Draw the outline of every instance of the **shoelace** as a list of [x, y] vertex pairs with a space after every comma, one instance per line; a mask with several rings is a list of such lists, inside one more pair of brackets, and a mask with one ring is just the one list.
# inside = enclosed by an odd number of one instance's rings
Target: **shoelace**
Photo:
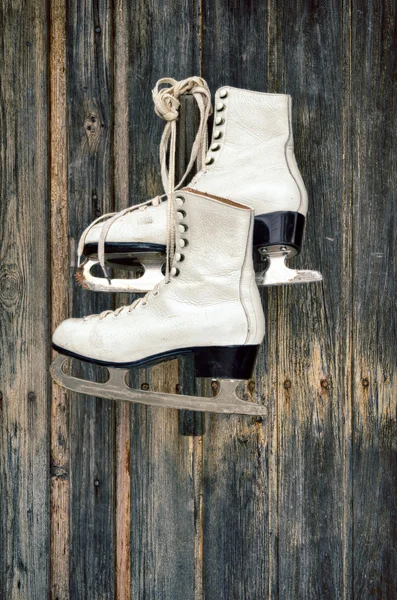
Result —
[[[105, 243], [107, 235], [111, 227], [116, 220], [129, 212], [139, 209], [143, 210], [150, 205], [159, 206], [162, 198], [167, 197], [166, 264], [165, 283], [169, 283], [171, 277], [170, 273], [175, 251], [175, 193], [182, 185], [197, 159], [198, 168], [205, 172], [206, 168], [205, 161], [207, 150], [207, 122], [212, 110], [210, 91], [206, 82], [200, 77], [192, 77], [178, 82], [172, 78], [164, 78], [159, 80], [152, 92], [156, 114], [167, 121], [160, 143], [160, 153], [161, 175], [163, 186], [167, 193], [140, 204], [129, 207], [117, 213], [109, 213], [98, 218], [83, 232], [78, 245], [78, 267], [82, 255], [87, 235], [93, 226], [108, 218], [102, 228], [98, 244], [98, 259], [105, 276], [108, 277], [105, 261]], [[175, 186], [176, 131], [180, 105], [179, 97], [187, 92], [191, 92], [197, 103], [200, 114], [200, 122], [192, 148], [188, 166], [180, 181]], [[150, 295], [156, 296], [158, 292], [157, 285], [141, 299], [137, 299], [130, 306], [122, 306], [114, 311], [108, 310], [101, 312], [98, 318], [102, 319], [111, 314], [116, 317], [123, 311], [131, 312], [139, 302], [146, 305]], [[167, 153], [169, 157], [169, 164], [167, 167]], [[95, 314], [84, 318], [87, 320]], [[165, 85], [170, 87], [160, 87]]]
[[[107, 219], [102, 228], [98, 243], [98, 260], [105, 276], [109, 277], [105, 263], [105, 244], [108, 233], [114, 222], [127, 213], [137, 210], [145, 210], [149, 205], [158, 206], [164, 197], [168, 198], [167, 215], [167, 228], [166, 237], [167, 245], [166, 268], [166, 280], [169, 281], [170, 269], [173, 259], [175, 239], [174, 212], [174, 201], [175, 193], [181, 186], [197, 160], [198, 168], [205, 172], [206, 170], [205, 160], [207, 149], [207, 122], [212, 110], [210, 89], [203, 78], [194, 76], [178, 82], [172, 78], [163, 78], [158, 81], [152, 93], [156, 114], [167, 122], [160, 143], [160, 155], [161, 175], [163, 187], [166, 193], [118, 212], [108, 213], [94, 220], [83, 232], [79, 241], [77, 262], [80, 267], [85, 242], [88, 234], [95, 225]], [[180, 106], [179, 97], [187, 92], [191, 92], [197, 103], [200, 114], [200, 122], [192, 148], [188, 165], [179, 183], [175, 185], [176, 129]], [[167, 166], [167, 153], [169, 157], [169, 166]], [[170, 87], [160, 87], [165, 85]]]

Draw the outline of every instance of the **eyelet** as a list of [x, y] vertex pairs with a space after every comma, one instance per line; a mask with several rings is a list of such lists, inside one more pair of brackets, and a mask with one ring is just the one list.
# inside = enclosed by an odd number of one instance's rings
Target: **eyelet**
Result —
[[169, 285], [171, 282], [171, 280], [167, 281], [166, 282], [165, 280], [164, 285]]
[[214, 139], [220, 139], [222, 136], [222, 132], [220, 130], [216, 130], [213, 135]]
[[224, 124], [225, 121], [223, 117], [219, 116], [215, 118], [215, 124], [218, 126]]
[[177, 196], [176, 199], [176, 204], [177, 202], [178, 206], [182, 206], [184, 204], [185, 200], [185, 198], [180, 196]]
[[186, 247], [188, 245], [188, 241], [185, 239], [181, 238], [180, 240], [179, 238], [179, 246], [182, 247]]
[[141, 305], [142, 307], [146, 307], [148, 303], [147, 301], [141, 301]]
[[226, 98], [228, 95], [228, 91], [226, 89], [222, 89], [221, 91], [220, 89], [219, 96], [221, 98]]
[[185, 211], [182, 211], [178, 210], [177, 213], [177, 217], [178, 215], [179, 219], [182, 219], [186, 217], [186, 215]]
[[186, 232], [188, 230], [188, 226], [184, 224], [179, 224], [178, 227], [179, 231], [182, 233]]
[[212, 151], [216, 151], [220, 149], [220, 144], [216, 143], [211, 145], [211, 149]]
[[156, 292], [152, 292], [152, 296], [155, 297], [159, 295], [159, 291], [154, 291]]
[[209, 157], [206, 158], [205, 163], [207, 165], [209, 165], [213, 163], [214, 162], [214, 158], [209, 156]]
[[174, 277], [178, 276], [180, 271], [176, 267], [172, 267], [171, 271], [170, 272], [171, 276], [175, 276]]
[[222, 102], [218, 102], [216, 106], [216, 110], [219, 112], [223, 110], [224, 110], [225, 106], [226, 105]]

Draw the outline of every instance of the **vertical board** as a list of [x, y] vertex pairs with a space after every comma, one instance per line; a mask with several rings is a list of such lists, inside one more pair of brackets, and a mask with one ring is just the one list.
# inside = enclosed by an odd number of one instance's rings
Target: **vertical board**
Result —
[[314, 4], [306, 0], [295, 2], [279, 2], [277, 14], [277, 70], [278, 92], [291, 94], [293, 101], [293, 126], [296, 155], [309, 195], [309, 208], [302, 253], [295, 262], [301, 268], [319, 269], [325, 278], [322, 284], [283, 286], [278, 293], [278, 367], [279, 479], [278, 483], [279, 561], [279, 598], [329, 599], [350, 597], [347, 562], [351, 559], [350, 549], [344, 549], [345, 519], [349, 511], [350, 486], [346, 473], [349, 456], [349, 396], [344, 395], [348, 388], [349, 368], [346, 344], [349, 338], [349, 268], [347, 231], [349, 227], [350, 199], [344, 176], [348, 151], [343, 126], [345, 105], [348, 100], [349, 85], [344, 70], [345, 55], [349, 53], [348, 31], [343, 23], [349, 19], [340, 0]]
[[[274, 396], [272, 392], [272, 377], [267, 368], [268, 345], [266, 341], [259, 357], [255, 380], [248, 383], [246, 393], [259, 397], [268, 407], [267, 419], [218, 415], [206, 415], [204, 443], [204, 593], [207, 600], [239, 600], [243, 598], [265, 598], [274, 584], [273, 577], [275, 540], [273, 527], [275, 522], [273, 485], [275, 481], [274, 442]], [[262, 91], [266, 90], [268, 71], [268, 38], [267, 33], [269, 15], [266, 3], [249, 3], [222, 0], [213, 2], [207, 1], [203, 3], [202, 75], [208, 82], [213, 94], [222, 84]], [[274, 322], [269, 315], [267, 332], [268, 340], [274, 336]], [[267, 314], [267, 292], [263, 292], [264, 307]]]
[[[110, 2], [71, 1], [67, 8], [67, 34], [68, 46], [67, 69], [68, 125], [69, 233], [71, 241], [70, 256], [70, 282], [71, 310], [74, 317], [94, 313], [112, 307], [113, 299], [111, 294], [98, 294], [83, 290], [73, 283], [75, 268], [75, 254], [79, 237], [86, 226], [99, 215], [111, 211], [113, 188], [111, 163], [112, 157], [112, 50], [113, 22]], [[73, 599], [114, 599], [115, 538], [114, 511], [115, 497], [114, 493], [115, 465], [114, 448], [115, 402], [79, 396], [71, 395], [70, 403], [71, 491], [70, 519], [71, 535], [70, 562], [70, 594]], [[87, 368], [86, 373], [93, 373], [95, 369]]]
[[[50, 0], [50, 44], [49, 48], [50, 104], [50, 162], [51, 170], [50, 185], [51, 209], [51, 334], [61, 321], [68, 317], [69, 305], [69, 265], [65, 257], [68, 247], [67, 145], [66, 58], [66, 8], [63, 0]], [[58, 600], [68, 600], [70, 592], [69, 587], [69, 557], [70, 539], [69, 516], [70, 489], [69, 440], [69, 405], [66, 391], [53, 382], [52, 387], [51, 420], [51, 514], [51, 547], [50, 576], [51, 598]]]
[[0, 6], [1, 85], [0, 90], [0, 301], [0, 479], [0, 597], [12, 600], [22, 598], [41, 600], [49, 596], [49, 473], [48, 334], [50, 310], [48, 300], [48, 273], [49, 265], [47, 244], [48, 226], [48, 106], [47, 68], [48, 18], [46, 2], [18, 1], [2, 2]]
[[[194, 551], [193, 454], [191, 438], [179, 435], [178, 411], [132, 406], [131, 413], [131, 597], [138, 600], [188, 598], [193, 598], [195, 591]], [[177, 0], [174, 4], [151, 2], [137, 2], [126, 10], [130, 39], [127, 77], [129, 97], [129, 146], [130, 204], [143, 201], [162, 192], [158, 157], [161, 132], [165, 124], [154, 113], [151, 91], [159, 78], [168, 77], [182, 79], [198, 72], [198, 45], [196, 7], [192, 0]], [[175, 361], [149, 370], [142, 370], [141, 377], [135, 379], [136, 384], [148, 389], [175, 392], [178, 382], [178, 365]]]
[[358, 598], [390, 600], [397, 597], [397, 516], [396, 423], [397, 401], [396, 361], [397, 353], [396, 286], [397, 265], [395, 247], [397, 237], [396, 200], [397, 178], [396, 169], [397, 53], [397, 9], [395, 1], [361, 3], [359, 7], [352, 3], [352, 119], [353, 213], [352, 220], [354, 232], [352, 248], [354, 281], [353, 310], [353, 445], [354, 583], [352, 597]]

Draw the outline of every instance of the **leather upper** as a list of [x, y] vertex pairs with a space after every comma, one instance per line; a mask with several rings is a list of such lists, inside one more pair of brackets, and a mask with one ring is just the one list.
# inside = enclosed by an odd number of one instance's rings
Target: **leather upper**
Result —
[[69, 319], [63, 322], [54, 333], [53, 342], [58, 346], [85, 357], [114, 363], [128, 362], [177, 348], [205, 346], [261, 344], [264, 333], [264, 317], [259, 294], [255, 281], [252, 259], [252, 237], [254, 213], [250, 208], [237, 206], [182, 190], [177, 197], [185, 199], [177, 212], [177, 233], [176, 253], [184, 256], [184, 260], [174, 263], [180, 272], [168, 284], [164, 280], [143, 300], [130, 311], [126, 308], [117, 315], [113, 313], [102, 318], [95, 316], [85, 319]]
[[307, 215], [307, 193], [295, 159], [291, 119], [291, 107], [292, 101], [290, 95], [261, 93], [224, 86], [217, 91], [215, 99], [214, 125], [211, 145], [207, 157], [210, 162], [206, 172], [201, 171], [192, 181], [190, 186], [196, 190], [242, 202], [254, 208], [256, 214], [278, 211], [295, 211]]
[[[147, 205], [125, 214], [116, 220], [111, 226], [106, 238], [106, 242], [139, 242], [161, 244], [165, 245], [166, 241], [166, 202], [162, 202], [157, 206]], [[103, 225], [103, 223], [97, 223], [88, 233], [84, 243], [97, 243], [99, 239]]]

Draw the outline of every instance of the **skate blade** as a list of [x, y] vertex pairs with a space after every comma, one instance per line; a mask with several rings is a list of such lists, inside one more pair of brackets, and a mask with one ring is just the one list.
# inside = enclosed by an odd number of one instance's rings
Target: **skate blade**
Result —
[[91, 271], [94, 266], [100, 263], [96, 260], [86, 259], [76, 272], [75, 278], [78, 284], [85, 289], [100, 292], [110, 292], [115, 293], [119, 292], [136, 293], [145, 293], [152, 290], [156, 284], [162, 280], [164, 276], [161, 269], [162, 265], [160, 263], [143, 266], [144, 272], [142, 276], [136, 279], [107, 279], [103, 277], [97, 277], [92, 275]]
[[51, 377], [57, 384], [71, 391], [81, 394], [113, 400], [125, 401], [147, 405], [194, 411], [228, 414], [266, 415], [266, 407], [242, 400], [237, 396], [236, 391], [241, 380], [219, 380], [218, 391], [216, 397], [200, 397], [132, 389], [127, 385], [125, 380], [128, 370], [107, 367], [109, 378], [106, 383], [101, 383], [84, 380], [66, 374], [63, 367], [70, 358], [59, 354], [50, 367]]
[[296, 270], [288, 268], [285, 263], [287, 256], [280, 254], [279, 256], [273, 255], [268, 255], [268, 267], [267, 269], [256, 274], [256, 282], [258, 286], [268, 286], [285, 285], [307, 283], [323, 281], [322, 275], [318, 271], [304, 270]]

